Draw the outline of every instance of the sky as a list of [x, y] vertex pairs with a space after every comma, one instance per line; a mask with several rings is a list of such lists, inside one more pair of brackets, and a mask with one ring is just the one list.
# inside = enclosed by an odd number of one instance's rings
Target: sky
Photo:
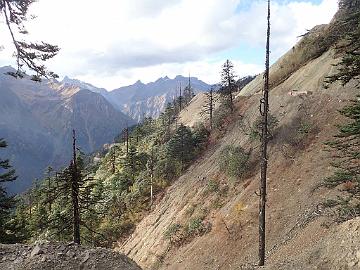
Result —
[[[266, 22], [266, 0], [260, 0], [78, 0], [40, 0], [32, 5], [30, 13], [36, 15], [35, 19], [26, 22], [26, 27], [29, 33], [25, 39], [35, 41], [44, 41], [58, 45], [61, 49], [58, 55], [46, 63], [47, 67], [62, 77], [66, 75], [110, 90], [135, 83], [138, 79], [146, 83], [165, 76], [172, 78], [177, 75], [194, 76], [208, 83], [217, 83], [220, 79], [221, 64], [228, 58], [234, 63], [236, 74], [240, 77], [260, 73], [264, 70]], [[272, 0], [271, 39], [271, 63], [275, 61], [295, 44], [306, 31], [319, 24], [329, 23], [337, 9], [337, 0]], [[9, 65], [15, 66], [15, 60], [12, 56], [14, 49], [2, 17], [0, 16], [0, 44], [3, 48], [0, 52], [0, 66]]]

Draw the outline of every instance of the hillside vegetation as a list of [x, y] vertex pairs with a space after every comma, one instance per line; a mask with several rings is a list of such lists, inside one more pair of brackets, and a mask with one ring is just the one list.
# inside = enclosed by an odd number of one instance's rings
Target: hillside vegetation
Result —
[[[352, 102], [358, 92], [356, 80], [350, 81], [343, 87], [340, 83], [326, 84], [327, 77], [337, 73], [336, 65], [342, 59], [343, 51], [337, 47], [346, 41], [339, 38], [339, 29], [344, 29], [338, 23], [349, 14], [340, 9], [331, 24], [315, 27], [293, 48], [272, 66], [270, 75], [271, 85], [270, 102], [271, 114], [277, 121], [273, 128], [270, 144], [269, 157], [267, 232], [267, 261], [269, 269], [313, 269], [314, 265], [325, 269], [347, 269], [355, 266], [359, 260], [351, 255], [350, 249], [344, 249], [341, 254], [328, 249], [320, 251], [319, 246], [325, 246], [336, 238], [347, 232], [351, 235], [350, 239], [344, 238], [344, 246], [352, 246], [352, 237], [358, 240], [358, 235], [348, 228], [352, 226], [358, 227], [358, 219], [338, 229], [333, 214], [324, 203], [328, 198], [336, 198], [338, 191], [319, 187], [326, 177], [333, 174], [332, 159], [324, 143], [331, 140], [337, 133], [337, 125], [348, 121], [337, 111]], [[259, 143], [255, 135], [260, 95], [262, 90], [262, 74], [238, 93], [236, 100], [236, 110], [228, 122], [224, 136], [213, 145], [168, 189], [166, 194], [156, 207], [137, 227], [135, 231], [127, 241], [119, 246], [119, 250], [125, 253], [147, 269], [251, 269], [257, 264], [257, 240], [258, 198], [257, 194], [259, 174], [258, 163]], [[221, 170], [219, 165], [223, 151], [230, 145], [240, 147], [250, 154], [246, 173], [236, 178], [230, 176]], [[200, 106], [198, 99], [192, 110], [191, 105], [182, 118], [192, 126], [193, 120], [190, 115], [196, 115]], [[195, 227], [195, 236], [188, 238], [186, 232]]]
[[[2, 212], [7, 219], [2, 232], [1, 242], [70, 241], [89, 246], [113, 247], [128, 256], [145, 269], [257, 269], [260, 142], [262, 126], [259, 109], [259, 104], [263, 89], [263, 73], [254, 78], [248, 77], [236, 82], [233, 76], [223, 78], [218, 90], [195, 95], [189, 82], [182, 95], [169, 103], [157, 119], [145, 118], [140, 124], [125, 128], [112, 144], [91, 156], [85, 156], [77, 146], [76, 132], [73, 130], [73, 159], [69, 165], [61, 170], [48, 169], [44, 179], [36, 183], [27, 193], [17, 197], [16, 213]], [[266, 269], [352, 269], [360, 265], [360, 257], [358, 247], [360, 222], [359, 197], [359, 73], [359, 23], [360, 5], [358, 1], [340, 1], [340, 9], [330, 24], [315, 27], [303, 36], [301, 40], [270, 68], [270, 109], [268, 122], [269, 162], [267, 182]], [[233, 64], [228, 60], [223, 64], [222, 76], [232, 73]], [[5, 160], [4, 169], [11, 170]], [[15, 173], [10, 171], [7, 182]]]

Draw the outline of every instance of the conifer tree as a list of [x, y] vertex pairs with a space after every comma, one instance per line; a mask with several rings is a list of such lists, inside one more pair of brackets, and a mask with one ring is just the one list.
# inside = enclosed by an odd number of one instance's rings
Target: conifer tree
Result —
[[[346, 124], [339, 126], [339, 131], [334, 140], [326, 144], [333, 150], [335, 158], [331, 165], [335, 168], [334, 174], [324, 179], [323, 186], [330, 188], [343, 187], [340, 189], [343, 195], [334, 200], [329, 200], [325, 205], [336, 208], [337, 220], [342, 222], [360, 215], [360, 154], [360, 95], [351, 104], [340, 110], [341, 114], [347, 117], [348, 121]], [[347, 9], [351, 11], [349, 16], [344, 20], [343, 24], [351, 24], [353, 29], [348, 36], [348, 42], [345, 46], [345, 54], [338, 65], [338, 72], [334, 75], [328, 78], [326, 82], [331, 83], [338, 81], [345, 85], [354, 80], [358, 89], [360, 87], [360, 1], [354, 1], [344, 0], [339, 2], [340, 9]]]
[[131, 145], [127, 154], [126, 155], [124, 162], [124, 167], [126, 175], [130, 178], [132, 184], [133, 183], [135, 182], [136, 175], [138, 174], [139, 162], [138, 157], [138, 153], [136, 147], [133, 145]]
[[191, 130], [187, 127], [181, 124], [171, 139], [168, 144], [168, 155], [172, 158], [181, 162], [183, 169], [185, 165], [186, 165], [191, 161], [194, 155], [194, 143], [192, 134]]
[[[11, 212], [15, 205], [15, 201], [14, 197], [8, 195], [4, 186], [3, 187], [3, 183], [15, 181], [17, 177], [15, 174], [15, 170], [11, 167], [9, 159], [0, 159], [0, 242], [7, 243], [12, 242], [12, 238], [11, 234], [9, 235], [8, 225], [7, 223], [10, 219]], [[0, 139], [0, 150], [7, 147], [7, 143], [2, 139]]]
[[192, 87], [191, 84], [191, 79], [190, 74], [188, 80], [188, 84], [185, 88], [184, 91], [184, 95], [183, 99], [186, 106], [190, 101], [191, 101], [194, 96], [194, 92]]
[[351, 80], [356, 80], [360, 79], [360, 47], [359, 43], [360, 37], [360, 2], [356, 5], [355, 1], [340, 1], [339, 5], [340, 9], [345, 9], [349, 15], [344, 15], [347, 17], [341, 22], [344, 29], [349, 29], [350, 33], [346, 33], [346, 43], [339, 48], [344, 51], [345, 51], [345, 55], [343, 56], [341, 61], [337, 64], [338, 69], [337, 73], [331, 76], [327, 77], [326, 81], [329, 85], [334, 82], [339, 81], [344, 85], [348, 83]]
[[225, 104], [227, 104], [230, 108], [232, 112], [234, 108], [233, 93], [235, 90], [236, 92], [236, 76], [233, 63], [229, 60], [226, 60], [222, 67], [221, 76], [221, 89], [220, 87], [219, 92], [225, 99]]

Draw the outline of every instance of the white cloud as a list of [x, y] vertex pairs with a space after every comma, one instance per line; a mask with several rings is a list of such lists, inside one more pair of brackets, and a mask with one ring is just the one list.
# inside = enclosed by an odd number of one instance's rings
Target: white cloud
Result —
[[[43, 40], [59, 45], [61, 49], [59, 55], [48, 63], [49, 67], [60, 74], [79, 78], [110, 89], [139, 80], [151, 81], [165, 75], [174, 76], [178, 74], [186, 75], [190, 71], [193, 75], [210, 82], [217, 81], [221, 63], [226, 59], [218, 59], [221, 52], [242, 44], [259, 48], [259, 52], [263, 53], [265, 26], [266, 1], [252, 1], [246, 11], [237, 11], [243, 0], [106, 0], [101, 1], [89, 0], [41, 0], [33, 5], [32, 12], [39, 17], [27, 25], [32, 39]], [[304, 0], [300, 2], [274, 2], [272, 6], [272, 59], [277, 58], [296, 42], [296, 37], [317, 24], [329, 22], [337, 7], [337, 0], [323, 0], [319, 6]], [[9, 64], [9, 56], [12, 49], [4, 24], [0, 24], [0, 39], [7, 49], [0, 53], [0, 65]], [[262, 67], [236, 59], [233, 63], [238, 67], [240, 75], [261, 71]]]

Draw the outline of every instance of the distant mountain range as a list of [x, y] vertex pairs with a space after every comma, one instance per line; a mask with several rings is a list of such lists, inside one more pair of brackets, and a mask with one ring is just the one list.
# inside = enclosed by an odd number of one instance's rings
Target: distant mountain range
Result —
[[8, 143], [8, 147], [0, 152], [1, 157], [10, 159], [19, 177], [15, 182], [9, 184], [9, 191], [14, 192], [20, 192], [29, 187], [34, 179], [40, 177], [47, 166], [51, 165], [57, 168], [66, 164], [71, 158], [72, 137], [71, 130], [76, 129], [78, 146], [86, 153], [94, 151], [106, 143], [112, 142], [115, 136], [119, 134], [127, 125], [133, 125], [135, 121], [117, 109], [105, 98], [100, 94], [82, 87], [70, 86], [66, 83], [62, 83], [45, 81], [41, 83], [31, 81], [29, 78], [17, 79], [3, 73], [14, 70], [10, 67], [2, 67], [0, 71], [0, 138], [4, 138]]
[[[106, 143], [111, 143], [114, 139], [126, 126], [130, 126], [140, 121], [146, 116], [157, 117], [172, 99], [179, 94], [179, 87], [185, 88], [189, 82], [189, 78], [177, 76], [173, 79], [165, 77], [147, 84], [138, 81], [132, 85], [123, 87], [110, 91], [66, 76], [61, 82], [56, 81], [52, 82], [46, 80], [41, 83], [31, 81], [29, 77], [17, 79], [5, 74], [10, 71], [16, 71], [11, 67], [1, 67], [0, 72], [0, 138], [4, 138], [8, 143], [8, 147], [0, 152], [1, 157], [10, 159], [19, 176], [18, 180], [8, 185], [10, 192], [20, 192], [29, 187], [35, 178], [41, 178], [47, 166], [51, 165], [56, 168], [63, 167], [71, 158], [71, 130], [75, 129], [77, 133], [77, 141], [80, 148], [87, 154], [100, 148]], [[211, 86], [193, 77], [190, 80], [194, 92], [207, 91]]]
[[[108, 92], [103, 88], [98, 88], [90, 84], [78, 80], [70, 79], [66, 76], [62, 82], [62, 83], [69, 86], [74, 86], [89, 90], [101, 94], [118, 109], [138, 122], [142, 120], [145, 117], [151, 117], [156, 118], [163, 110], [168, 102], [172, 101], [174, 97], [179, 96], [179, 87], [181, 86], [183, 90], [189, 83], [189, 78], [179, 75], [172, 79], [166, 76], [155, 81], [145, 84], [139, 80], [135, 84], [119, 88]], [[211, 85], [207, 84], [195, 77], [190, 78], [190, 83], [195, 93], [206, 91], [210, 89]]]

